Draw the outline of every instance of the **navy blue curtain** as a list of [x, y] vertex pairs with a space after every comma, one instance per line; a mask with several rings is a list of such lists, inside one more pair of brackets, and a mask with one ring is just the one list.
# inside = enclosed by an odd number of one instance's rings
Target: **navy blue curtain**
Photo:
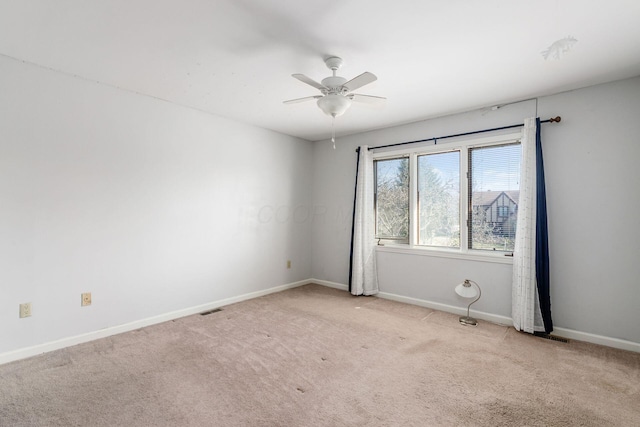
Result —
[[352, 287], [353, 261], [354, 238], [355, 226], [355, 215], [357, 194], [358, 182], [358, 177], [360, 157], [360, 146], [356, 150], [357, 155], [356, 164], [356, 175], [354, 195], [353, 209], [352, 220], [351, 239], [350, 252], [349, 275], [348, 282], [348, 289], [351, 294]]
[[537, 161], [536, 166], [537, 209], [536, 214], [536, 271], [537, 287], [540, 307], [546, 333], [551, 333], [553, 329], [551, 314], [549, 267], [548, 236], [546, 194], [541, 136], [541, 125], [540, 118], [536, 118], [536, 157]]

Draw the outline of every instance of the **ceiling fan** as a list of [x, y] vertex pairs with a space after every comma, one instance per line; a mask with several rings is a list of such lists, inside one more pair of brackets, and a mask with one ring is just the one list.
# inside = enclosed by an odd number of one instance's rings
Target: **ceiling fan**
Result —
[[357, 94], [352, 92], [363, 86], [373, 82], [378, 79], [375, 75], [369, 72], [365, 72], [354, 78], [348, 81], [344, 78], [336, 75], [336, 71], [345, 63], [340, 57], [331, 56], [324, 61], [326, 65], [332, 72], [332, 76], [325, 78], [319, 83], [303, 74], [294, 74], [291, 76], [321, 91], [321, 95], [310, 96], [301, 98], [284, 101], [285, 104], [289, 104], [307, 101], [308, 100], [317, 99], [317, 105], [324, 113], [334, 118], [343, 114], [351, 105], [352, 101], [374, 104], [383, 102], [387, 98], [376, 96]]

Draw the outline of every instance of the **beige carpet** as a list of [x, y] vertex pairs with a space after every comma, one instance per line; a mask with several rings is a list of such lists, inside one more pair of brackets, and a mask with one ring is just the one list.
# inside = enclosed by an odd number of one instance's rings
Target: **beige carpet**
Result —
[[196, 315], [24, 360], [0, 366], [0, 425], [5, 426], [640, 426], [640, 354], [577, 342], [566, 344], [518, 333], [511, 328], [483, 322], [476, 328], [459, 325], [454, 315], [371, 297], [352, 297], [347, 292], [311, 285], [228, 306], [208, 316]]

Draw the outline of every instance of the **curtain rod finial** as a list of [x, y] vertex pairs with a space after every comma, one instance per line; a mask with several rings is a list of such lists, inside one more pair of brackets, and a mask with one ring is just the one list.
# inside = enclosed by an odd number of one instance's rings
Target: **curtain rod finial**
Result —
[[553, 123], [554, 122], [558, 122], [558, 124], [561, 120], [561, 117], [559, 116], [554, 117], [556, 118], [551, 118], [550, 117], [549, 122]]

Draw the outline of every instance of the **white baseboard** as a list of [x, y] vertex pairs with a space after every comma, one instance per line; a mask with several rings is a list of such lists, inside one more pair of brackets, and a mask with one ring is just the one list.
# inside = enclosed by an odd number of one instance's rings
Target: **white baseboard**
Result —
[[[204, 304], [136, 321], [83, 334], [0, 354], [0, 364], [6, 363], [34, 356], [59, 349], [134, 330], [144, 327], [168, 321], [254, 298], [313, 283], [332, 288], [348, 291], [348, 285], [319, 279], [308, 279], [299, 281]], [[559, 327], [554, 327], [554, 335], [562, 337], [606, 346], [640, 353], [640, 343], [633, 342]], [[382, 298], [461, 315], [466, 313], [466, 309], [445, 304], [384, 292], [380, 292], [376, 296]], [[476, 318], [504, 325], [512, 325], [511, 318], [499, 315], [471, 310], [472, 315]]]
[[309, 279], [309, 283], [313, 283], [321, 285], [327, 287], [348, 291], [348, 285], [338, 283], [324, 280], [314, 279]]
[[[466, 315], [466, 309], [450, 305], [414, 298], [384, 292], [380, 292], [376, 296], [382, 298], [396, 301], [420, 306], [436, 310], [462, 315]], [[470, 314], [475, 318], [484, 320], [501, 325], [511, 325], [512, 323], [511, 318], [504, 316], [473, 310], [470, 310]]]
[[559, 327], [554, 327], [552, 334], [560, 337], [577, 340], [625, 350], [636, 352], [640, 353], [640, 343], [609, 337]]
[[[633, 342], [615, 338], [598, 335], [566, 328], [554, 327], [553, 335], [565, 338], [597, 344], [606, 346], [640, 353], [640, 343]], [[461, 315], [466, 314], [466, 309], [434, 302], [382, 292], [376, 295], [382, 298], [421, 306], [433, 309]], [[513, 323], [510, 317], [471, 310], [472, 317], [503, 325], [511, 326]]]
[[[577, 340], [640, 353], [640, 343], [604, 336], [589, 333], [560, 327], [554, 327], [553, 335], [569, 339]], [[382, 298], [415, 305], [446, 312], [462, 315], [466, 314], [466, 309], [445, 304], [384, 292], [380, 292], [376, 296]], [[512, 320], [510, 317], [472, 310], [470, 311], [473, 317], [502, 325], [512, 326]], [[310, 279], [310, 283], [316, 283], [321, 285], [344, 290], [348, 290], [348, 286], [343, 284], [315, 279]]]
[[237, 296], [167, 313], [153, 317], [147, 318], [124, 324], [57, 340], [0, 354], [0, 364], [11, 362], [79, 344], [107, 337], [141, 328], [214, 309], [220, 307], [247, 300], [293, 288], [312, 283], [318, 283], [317, 281], [307, 280], [295, 282]]

